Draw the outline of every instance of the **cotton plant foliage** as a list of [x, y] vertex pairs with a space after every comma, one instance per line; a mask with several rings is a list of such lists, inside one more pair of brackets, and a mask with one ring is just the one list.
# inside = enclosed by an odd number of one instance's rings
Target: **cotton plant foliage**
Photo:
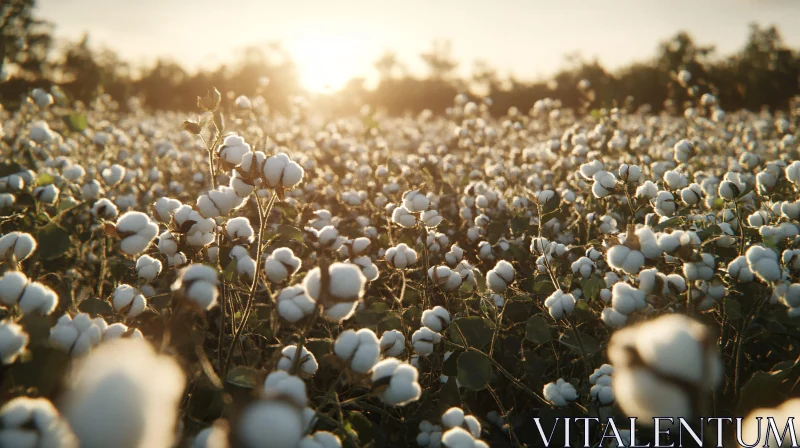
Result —
[[[204, 90], [193, 113], [143, 110], [136, 97], [121, 103], [104, 94], [91, 103], [74, 103], [57, 88], [35, 88], [17, 109], [0, 108], [0, 394], [0, 446], [249, 447], [421, 446], [432, 447], [535, 446], [539, 441], [531, 419], [550, 415], [609, 418], [772, 416], [784, 423], [797, 410], [797, 325], [800, 314], [800, 149], [795, 99], [784, 111], [725, 111], [725, 94], [715, 95], [713, 83], [682, 68], [676, 69], [669, 88], [686, 97], [669, 105], [670, 113], [657, 113], [633, 99], [611, 107], [588, 80], [578, 80], [582, 104], [574, 108], [556, 98], [540, 98], [529, 108], [497, 111], [490, 98], [460, 93], [448, 109], [393, 117], [366, 107], [359, 114], [331, 117], [301, 97], [279, 105], [273, 97]], [[621, 426], [610, 446], [652, 441]], [[557, 446], [579, 446], [581, 433], [556, 433]], [[590, 425], [589, 440], [601, 440], [602, 426]], [[759, 428], [744, 424], [748, 436]]]

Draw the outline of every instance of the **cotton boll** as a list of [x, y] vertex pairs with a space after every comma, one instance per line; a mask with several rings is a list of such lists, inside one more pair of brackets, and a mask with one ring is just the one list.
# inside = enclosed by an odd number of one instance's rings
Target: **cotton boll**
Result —
[[765, 282], [772, 282], [780, 279], [781, 273], [780, 267], [778, 263], [778, 254], [773, 250], [761, 245], [752, 245], [747, 251], [745, 255], [749, 269], [753, 273], [760, 279]]
[[601, 314], [601, 320], [608, 326], [614, 328], [620, 328], [624, 326], [627, 322], [627, 315], [620, 313], [613, 308], [604, 308]]
[[612, 291], [612, 308], [621, 314], [626, 315], [638, 310], [640, 311], [645, 309], [647, 305], [645, 299], [645, 293], [624, 282], [619, 282], [614, 285]]
[[208, 310], [216, 305], [219, 292], [218, 287], [219, 283], [217, 270], [209, 266], [200, 264], [193, 264], [182, 269], [178, 275], [178, 279], [172, 284], [172, 290], [175, 291], [203, 310]]
[[579, 172], [582, 177], [587, 180], [591, 180], [595, 173], [604, 169], [603, 162], [597, 159], [590, 162], [580, 165]]
[[219, 160], [228, 166], [236, 166], [242, 161], [242, 157], [247, 153], [250, 152], [250, 145], [241, 137], [237, 135], [228, 135], [224, 140], [222, 145], [219, 149], [218, 154]]
[[435, 228], [443, 221], [443, 217], [439, 215], [438, 211], [434, 210], [427, 210], [420, 215], [420, 221], [428, 228]]
[[[315, 374], [318, 368], [318, 364], [314, 355], [304, 347], [303, 347], [300, 353], [298, 362], [299, 372], [305, 375], [310, 376]], [[289, 372], [294, 364], [295, 357], [297, 354], [297, 345], [290, 345], [283, 348], [281, 352], [281, 357], [276, 367], [279, 370]]]
[[150, 244], [155, 238], [158, 233], [158, 225], [150, 221], [149, 217], [143, 213], [134, 211], [130, 211], [119, 217], [116, 224], [116, 233], [121, 237], [120, 249], [128, 255], [135, 255], [145, 251]]
[[295, 256], [292, 250], [286, 247], [277, 249], [264, 261], [264, 268], [267, 278], [271, 281], [277, 283], [283, 282], [298, 271], [301, 264], [301, 260]]
[[112, 202], [106, 198], [102, 198], [93, 204], [91, 211], [92, 215], [96, 217], [108, 220], [114, 219], [118, 214], [118, 209], [116, 205]]
[[36, 240], [29, 233], [19, 232], [12, 232], [0, 237], [0, 260], [10, 260], [18, 263], [28, 258], [35, 250], [37, 246]]
[[371, 381], [373, 390], [384, 403], [391, 406], [403, 406], [406, 404], [419, 399], [421, 395], [421, 388], [417, 381], [418, 375], [417, 369], [412, 365], [403, 363], [395, 358], [388, 358], [375, 364], [372, 370]]
[[503, 293], [514, 280], [515, 278], [515, 270], [511, 264], [504, 260], [500, 260], [493, 269], [488, 272], [486, 278], [488, 287], [495, 293]]
[[663, 180], [667, 187], [671, 190], [678, 190], [688, 186], [688, 181], [685, 175], [676, 169], [677, 170], [670, 170], [665, 172], [663, 176]]
[[560, 377], [556, 382], [549, 383], [543, 387], [543, 394], [546, 400], [547, 400], [557, 407], [563, 407], [567, 406], [569, 401], [575, 401], [578, 397], [577, 393], [573, 385]]
[[603, 406], [610, 406], [614, 401], [614, 396], [612, 384], [612, 379], [613, 367], [609, 364], [603, 364], [600, 368], [596, 369], [589, 378], [590, 382], [592, 386], [590, 390], [590, 396], [592, 400], [597, 402]]
[[670, 216], [675, 213], [676, 209], [676, 205], [672, 193], [665, 191], [659, 191], [655, 198], [654, 207], [654, 211], [660, 216]]
[[[322, 285], [320, 268], [316, 268], [308, 272], [303, 281], [303, 285], [308, 296], [317, 301], [321, 300], [321, 296], [324, 292], [326, 296], [323, 302], [325, 306], [325, 313], [332, 312], [331, 316], [326, 314], [327, 319], [341, 320], [349, 317], [356, 304], [364, 294], [366, 279], [358, 267], [351, 264], [341, 263], [332, 263], [329, 268], [329, 285]], [[341, 316], [342, 312], [350, 310], [340, 319], [335, 318]]]
[[362, 273], [367, 281], [374, 281], [378, 279], [379, 275], [379, 271], [377, 267], [368, 256], [363, 256], [352, 259], [352, 263], [360, 267]]
[[301, 409], [290, 403], [275, 399], [263, 399], [252, 403], [241, 413], [234, 427], [236, 446], [247, 448], [257, 448], [264, 447], [267, 443], [270, 447], [279, 448], [297, 448], [305, 432], [304, 417]]
[[405, 228], [409, 228], [413, 227], [416, 223], [416, 216], [411, 213], [405, 206], [399, 206], [392, 211], [392, 222], [400, 226]]
[[295, 323], [303, 318], [312, 314], [316, 306], [316, 302], [305, 294], [305, 291], [302, 286], [292, 286], [283, 289], [276, 297], [278, 315], [291, 323]]
[[423, 311], [421, 321], [422, 325], [436, 332], [441, 332], [449, 326], [450, 322], [450, 313], [444, 308], [440, 306], [437, 306], [432, 309]]
[[28, 313], [37, 312], [44, 315], [49, 315], [54, 310], [58, 303], [58, 295], [48, 287], [40, 283], [34, 282], [29, 282], [25, 287], [19, 299], [18, 306], [23, 313]]
[[313, 435], [309, 435], [303, 438], [297, 448], [339, 448], [342, 446], [339, 438], [332, 433], [325, 431], [316, 431]]
[[[646, 422], [655, 417], [680, 417], [691, 418], [691, 402], [696, 398], [707, 396], [709, 392], [720, 384], [723, 372], [722, 362], [709, 328], [683, 315], [669, 314], [633, 327], [620, 330], [613, 334], [609, 344], [609, 358], [614, 369], [613, 386], [617, 402], [626, 414], [636, 416]], [[684, 390], [685, 384], [691, 390]]]
[[416, 439], [417, 445], [421, 447], [437, 448], [441, 448], [442, 428], [437, 425], [432, 425], [428, 420], [423, 420], [419, 425], [420, 432]]
[[135, 268], [138, 277], [148, 281], [153, 281], [161, 271], [162, 265], [160, 261], [147, 255], [142, 255], [137, 260]]
[[618, 174], [620, 179], [629, 184], [634, 185], [638, 184], [641, 178], [642, 171], [640, 167], [635, 165], [629, 165], [624, 163], [619, 166]]
[[785, 266], [791, 270], [795, 271], [800, 270], [800, 249], [786, 249], [782, 254], [782, 262]]
[[196, 203], [197, 209], [201, 216], [205, 218], [212, 218], [229, 215], [232, 211], [239, 208], [244, 205], [245, 199], [238, 196], [234, 188], [226, 186], [220, 186], [215, 190], [209, 191], [198, 198]]
[[186, 379], [178, 365], [172, 358], [157, 354], [146, 341], [135, 339], [118, 339], [101, 344], [84, 361], [74, 365], [69, 375], [62, 409], [81, 445], [87, 447], [120, 446], [170, 447], [174, 441], [177, 412]]
[[638, 187], [637, 188], [635, 195], [638, 198], [650, 200], [656, 199], [659, 192], [657, 185], [651, 181], [648, 180]]
[[571, 268], [573, 273], [578, 274], [584, 279], [589, 278], [596, 268], [594, 262], [590, 259], [586, 257], [581, 257], [576, 261], [572, 263]]
[[766, 212], [762, 210], [758, 210], [747, 217], [747, 222], [750, 227], [757, 227], [755, 228], [761, 227], [765, 225], [769, 222], [769, 216]]
[[146, 309], [147, 303], [145, 297], [139, 293], [136, 289], [126, 284], [122, 284], [117, 287], [114, 293], [112, 302], [114, 309], [123, 313], [128, 317], [135, 317], [142, 313]]
[[787, 180], [793, 184], [800, 186], [800, 161], [794, 161], [785, 168], [785, 172]]
[[212, 425], [201, 430], [192, 441], [191, 448], [229, 448], [228, 437], [229, 429], [226, 421], [222, 420], [217, 420]]
[[637, 274], [645, 262], [645, 257], [640, 251], [632, 250], [624, 245], [618, 244], [610, 248], [607, 253], [607, 262], [612, 268], [624, 271], [629, 274]]
[[426, 327], [422, 327], [412, 334], [412, 344], [415, 350], [419, 355], [424, 356], [431, 354], [433, 352], [435, 344], [438, 344], [441, 340], [441, 335]]
[[559, 289], [554, 292], [545, 300], [544, 305], [547, 307], [550, 314], [554, 319], [559, 320], [571, 313], [574, 309], [576, 301], [573, 295], [568, 293], [565, 293]]
[[114, 186], [121, 182], [125, 176], [126, 170], [122, 165], [115, 164], [101, 171], [101, 175], [106, 184], [110, 187]]
[[680, 195], [681, 199], [685, 204], [690, 205], [697, 205], [703, 199], [704, 195], [702, 188], [696, 183], [692, 183], [692, 184], [684, 188], [680, 191]]
[[52, 184], [48, 184], [48, 185], [35, 188], [33, 192], [34, 198], [38, 201], [42, 203], [51, 205], [57, 202], [60, 191], [56, 186]]
[[705, 280], [711, 280], [714, 274], [716, 263], [714, 256], [706, 253], [701, 253], [701, 261], [688, 263], [684, 263], [683, 270], [684, 275], [688, 281]]
[[17, 397], [4, 404], [0, 410], [0, 446], [17, 447], [78, 448], [78, 441], [68, 424], [58, 412], [51, 402], [44, 398]]
[[675, 144], [673, 148], [674, 152], [674, 160], [679, 163], [687, 163], [691, 157], [695, 152], [695, 146], [690, 140], [686, 139], [682, 139]]
[[225, 228], [226, 233], [231, 240], [238, 244], [248, 244], [253, 242], [255, 238], [255, 234], [249, 220], [245, 217], [236, 217], [231, 219], [226, 223]]
[[697, 282], [697, 288], [692, 298], [696, 300], [695, 305], [696, 309], [700, 311], [706, 311], [712, 309], [726, 294], [726, 289], [725, 285], [718, 281], [710, 282], [701, 280]]
[[263, 171], [264, 179], [267, 186], [271, 188], [275, 188], [279, 187], [287, 189], [291, 189], [302, 181], [304, 174], [303, 168], [298, 164], [290, 159], [286, 153], [279, 153], [270, 157], [265, 161]]
[[379, 342], [381, 352], [384, 356], [391, 357], [397, 357], [405, 351], [405, 338], [403, 334], [396, 330], [388, 330], [383, 333]]
[[[25, 349], [28, 344], [29, 336], [21, 326], [10, 320], [0, 321], [0, 363], [7, 365], [14, 363], [18, 357]], [[0, 410], [0, 415], [3, 413]], [[0, 434], [3, 432], [0, 429]], [[1, 441], [2, 436], [0, 436]]]
[[334, 353], [350, 367], [354, 372], [365, 374], [377, 363], [380, 356], [380, 349], [379, 342], [375, 333], [368, 329], [362, 329], [357, 331], [349, 330], [345, 331], [339, 335], [334, 345]]
[[719, 196], [728, 201], [732, 201], [738, 198], [745, 190], [745, 186], [738, 182], [730, 180], [725, 180], [720, 183], [718, 191]]
[[181, 207], [181, 202], [176, 199], [161, 197], [153, 204], [151, 208], [153, 211], [155, 218], [164, 223], [169, 223], [172, 219], [172, 215], [177, 209]]

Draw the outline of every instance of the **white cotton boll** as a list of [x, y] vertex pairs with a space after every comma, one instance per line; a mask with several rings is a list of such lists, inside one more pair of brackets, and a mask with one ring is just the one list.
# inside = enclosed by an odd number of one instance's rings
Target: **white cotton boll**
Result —
[[795, 161], [785, 167], [785, 172], [787, 180], [796, 186], [800, 185], [800, 161]]
[[422, 325], [436, 332], [441, 332], [449, 326], [450, 322], [450, 313], [444, 308], [440, 306], [436, 306], [432, 309], [423, 311], [421, 321]]
[[0, 321], [0, 364], [7, 365], [14, 363], [18, 357], [25, 349], [28, 344], [29, 336], [21, 326], [10, 320]]
[[595, 173], [599, 171], [604, 169], [603, 161], [596, 159], [586, 163], [582, 164], [579, 169], [579, 174], [587, 180], [591, 180]]
[[313, 435], [309, 435], [303, 438], [297, 448], [341, 448], [341, 442], [339, 438], [332, 433], [325, 431], [316, 431]]
[[688, 384], [697, 392], [708, 393], [719, 385], [723, 375], [723, 365], [710, 330], [705, 325], [679, 314], [668, 314], [636, 326], [620, 330], [613, 334], [609, 344], [609, 358], [613, 367], [613, 385], [616, 401], [626, 414], [636, 416], [644, 421], [650, 421], [654, 417], [692, 417], [690, 403], [695, 397], [688, 397], [681, 385]]
[[127, 317], [135, 317], [142, 313], [146, 309], [147, 303], [145, 297], [139, 293], [139, 291], [129, 285], [123, 284], [117, 287], [113, 295], [112, 304], [115, 310], [126, 313]]
[[212, 425], [201, 430], [192, 441], [191, 448], [229, 448], [228, 437], [229, 428], [227, 422], [223, 420], [217, 420]]
[[302, 181], [304, 174], [303, 168], [298, 164], [290, 159], [286, 153], [279, 153], [268, 158], [264, 163], [263, 173], [265, 182], [268, 187], [273, 188], [281, 187], [287, 189], [291, 189]]
[[629, 184], [635, 185], [638, 184], [641, 178], [642, 171], [640, 167], [635, 165], [629, 165], [624, 163], [619, 166], [618, 174], [620, 179]]
[[785, 288], [780, 298], [780, 302], [784, 304], [787, 308], [794, 309], [800, 308], [800, 284], [794, 283]]
[[697, 299], [694, 307], [699, 311], [706, 311], [712, 309], [726, 294], [726, 286], [718, 281], [710, 282], [701, 280], [697, 282], [697, 288], [693, 297]]
[[684, 275], [688, 281], [705, 280], [711, 280], [715, 272], [716, 262], [714, 257], [712, 254], [702, 253], [701, 256], [702, 260], [697, 262], [685, 263], [683, 267], [683, 271]]
[[504, 260], [499, 260], [494, 268], [487, 273], [487, 285], [494, 293], [503, 293], [514, 280], [515, 278], [515, 271], [512, 265], [508, 262]]
[[167, 223], [171, 221], [173, 213], [182, 205], [179, 200], [165, 197], [161, 197], [153, 204], [152, 209], [156, 219], [162, 222]]
[[450, 267], [454, 267], [460, 263], [463, 259], [464, 251], [457, 245], [455, 243], [445, 255], [445, 260]]
[[[314, 355], [304, 347], [303, 347], [300, 353], [298, 365], [300, 372], [309, 376], [314, 375], [318, 369], [319, 365]], [[295, 357], [297, 354], [297, 345], [290, 345], [283, 348], [281, 352], [281, 357], [276, 367], [279, 370], [289, 372], [293, 366]]]
[[409, 228], [413, 227], [416, 223], [416, 216], [411, 213], [405, 206], [399, 206], [392, 211], [392, 222], [400, 226], [405, 228]]
[[158, 225], [150, 220], [148, 216], [143, 213], [134, 211], [129, 211], [118, 218], [116, 225], [116, 232], [122, 239], [120, 245], [121, 250], [129, 255], [135, 255], [144, 251], [155, 238], [158, 233]]
[[14, 262], [20, 262], [28, 258], [35, 250], [37, 246], [36, 240], [29, 233], [19, 232], [12, 232], [0, 237], [0, 260], [10, 260]]
[[778, 261], [778, 254], [773, 250], [761, 245], [752, 245], [747, 251], [745, 255], [749, 269], [753, 273], [764, 282], [772, 282], [780, 279], [781, 271]]
[[679, 163], [687, 163], [689, 160], [692, 154], [694, 154], [695, 150], [694, 146], [691, 141], [686, 139], [682, 139], [675, 144], [673, 148], [674, 152], [674, 160]]
[[379, 362], [373, 366], [371, 380], [373, 390], [377, 392], [379, 398], [386, 404], [392, 406], [403, 406], [406, 404], [419, 399], [421, 395], [421, 388], [417, 381], [418, 377], [418, 370], [412, 365], [403, 363], [395, 358], [388, 358]]
[[148, 281], [153, 281], [158, 276], [162, 269], [162, 263], [158, 260], [147, 255], [143, 255], [138, 258], [135, 266], [135, 270], [138, 277]]
[[728, 201], [732, 201], [739, 197], [741, 193], [745, 191], [745, 186], [738, 182], [731, 180], [725, 180], [720, 183], [718, 191], [719, 196]]
[[391, 357], [397, 357], [405, 351], [405, 338], [403, 334], [397, 330], [388, 330], [383, 333], [379, 342], [381, 352], [384, 356]]
[[640, 311], [646, 309], [645, 293], [642, 291], [624, 282], [619, 282], [614, 285], [612, 291], [612, 307], [621, 314], [627, 315], [638, 310]]
[[199, 307], [204, 310], [208, 310], [217, 304], [217, 298], [219, 293], [218, 288], [219, 283], [217, 270], [212, 267], [200, 264], [193, 264], [182, 269], [178, 275], [178, 279], [172, 284], [172, 290], [177, 292]]
[[157, 245], [159, 252], [170, 257], [175, 255], [178, 250], [178, 246], [177, 242], [171, 232], [165, 230], [158, 238]]
[[616, 188], [617, 179], [609, 172], [601, 170], [595, 173], [593, 177], [594, 182], [592, 186], [592, 192], [596, 198], [605, 198], [614, 192]]
[[52, 184], [48, 184], [48, 185], [35, 188], [33, 192], [34, 198], [38, 201], [42, 203], [52, 205], [57, 201], [60, 190], [56, 186]]
[[659, 191], [655, 199], [654, 207], [654, 211], [660, 216], [671, 216], [676, 210], [676, 205], [672, 193], [665, 191]]
[[547, 307], [550, 314], [554, 319], [559, 320], [571, 313], [574, 309], [576, 301], [573, 295], [560, 290], [556, 290], [545, 300], [544, 305]]
[[127, 333], [129, 333], [129, 337], [134, 338], [143, 339], [142, 333], [137, 329], [130, 330], [125, 324], [119, 323], [115, 323], [110, 325], [103, 331], [103, 335], [102, 337], [103, 341], [107, 341], [121, 338]]
[[118, 216], [118, 209], [116, 205], [112, 202], [106, 198], [102, 198], [93, 204], [91, 211], [92, 215], [106, 220], [111, 220]]
[[28, 313], [37, 312], [44, 315], [49, 315], [54, 310], [58, 303], [58, 295], [48, 287], [40, 283], [34, 282], [30, 282], [25, 286], [18, 303], [19, 309], [24, 313]]
[[782, 254], [781, 258], [783, 263], [788, 269], [796, 271], [800, 269], [800, 249], [786, 249]]
[[263, 388], [266, 395], [272, 397], [278, 397], [290, 402], [298, 408], [304, 408], [308, 403], [308, 398], [304, 381], [298, 377], [291, 375], [285, 371], [279, 370], [269, 374], [265, 380]]
[[651, 200], [655, 199], [657, 196], [659, 191], [657, 185], [651, 181], [648, 180], [638, 187], [637, 188], [635, 195], [637, 198]]
[[235, 428], [238, 445], [244, 448], [260, 448], [267, 445], [272, 448], [297, 448], [305, 432], [304, 418], [302, 410], [291, 404], [280, 400], [265, 400], [261, 399], [251, 404], [241, 413]]
[[227, 186], [221, 186], [214, 190], [210, 191], [198, 197], [196, 204], [198, 211], [203, 218], [213, 218], [221, 216], [227, 216], [231, 211], [244, 205], [245, 199], [239, 197], [236, 193], [235, 189]]
[[237, 135], [230, 135], [224, 138], [223, 143], [218, 152], [220, 160], [231, 166], [237, 166], [242, 160], [243, 155], [250, 152], [250, 145], [241, 137]]
[[578, 274], [583, 278], [589, 278], [594, 271], [596, 267], [593, 261], [586, 257], [582, 257], [572, 263], [571, 268], [573, 273]]
[[699, 184], [693, 182], [692, 184], [684, 188], [680, 191], [680, 195], [681, 199], [685, 204], [690, 205], [697, 205], [703, 198], [704, 194], [702, 189]]
[[85, 170], [79, 165], [74, 164], [67, 167], [62, 170], [62, 177], [69, 181], [75, 182], [79, 182], [83, 178], [85, 174]]
[[614, 403], [614, 396], [612, 382], [613, 367], [609, 364], [604, 364], [599, 368], [595, 369], [589, 379], [591, 384], [593, 385], [590, 390], [590, 395], [593, 400], [600, 403], [603, 406], [608, 406]]
[[334, 353], [341, 359], [349, 365], [350, 369], [357, 373], [366, 374], [377, 363], [380, 356], [380, 347], [378, 339], [374, 332], [368, 329], [362, 329], [357, 331], [347, 330], [340, 334], [334, 345]]
[[800, 219], [800, 202], [783, 202], [780, 208], [781, 214], [785, 217], [789, 219], [796, 220]]
[[184, 388], [185, 378], [179, 366], [172, 358], [157, 354], [147, 342], [137, 339], [117, 339], [100, 345], [82, 362], [74, 364], [69, 375], [62, 410], [83, 447], [126, 446], [171, 447], [174, 441], [177, 412]]
[[765, 225], [769, 222], [769, 216], [766, 212], [762, 210], [758, 210], [747, 217], [747, 222], [750, 227], [761, 227]]
[[436, 448], [441, 448], [442, 428], [437, 425], [432, 425], [428, 420], [423, 420], [419, 425], [420, 432], [416, 439], [417, 445], [421, 447]]
[[286, 320], [292, 323], [295, 323], [307, 316], [312, 314], [316, 306], [316, 302], [307, 296], [302, 286], [292, 286], [283, 289], [276, 297], [277, 307], [279, 315]]
[[321, 285], [321, 275], [320, 268], [316, 268], [308, 272], [302, 283], [308, 296], [315, 300], [319, 300], [324, 287], [327, 293], [327, 299], [336, 302], [356, 302], [363, 296], [366, 279], [358, 267], [351, 264], [341, 263], [332, 263], [329, 268], [329, 275], [330, 283], [327, 285]]
[[688, 186], [688, 181], [685, 175], [676, 169], [677, 170], [671, 170], [664, 172], [663, 179], [667, 187], [671, 190], [678, 190]]
[[430, 354], [433, 352], [435, 344], [438, 344], [441, 340], [441, 335], [426, 327], [422, 327], [412, 334], [412, 344], [418, 355], [425, 356]]
[[0, 193], [0, 209], [6, 208], [7, 207], [11, 207], [16, 201], [16, 199], [14, 195], [9, 193]]
[[428, 210], [423, 212], [420, 217], [420, 221], [428, 228], [434, 228], [438, 226], [442, 221], [443, 217], [439, 215], [438, 211], [434, 210]]
[[267, 278], [271, 281], [277, 283], [283, 282], [298, 271], [301, 264], [301, 260], [295, 256], [292, 250], [286, 247], [277, 249], [264, 261], [264, 268]]
[[568, 405], [568, 402], [576, 400], [578, 396], [574, 386], [570, 383], [561, 378], [560, 378], [555, 382], [549, 383], [543, 387], [543, 393], [546, 400], [547, 400], [557, 407], [564, 407]]
[[231, 219], [226, 223], [225, 228], [226, 233], [230, 239], [238, 243], [244, 243], [248, 244], [254, 241], [255, 234], [249, 220], [245, 217], [236, 217]]
[[617, 311], [613, 308], [605, 308], [601, 314], [601, 320], [608, 326], [614, 328], [620, 328], [624, 326], [627, 322], [627, 316]]
[[44, 398], [17, 397], [4, 404], [0, 410], [0, 446], [7, 447], [78, 448], [78, 441], [68, 424], [58, 412], [53, 404]]
[[367, 281], [374, 281], [378, 279], [379, 275], [379, 271], [377, 267], [368, 256], [363, 256], [355, 258], [351, 261], [355, 264], [360, 268], [362, 273]]
[[645, 262], [645, 257], [641, 252], [631, 249], [624, 245], [618, 244], [610, 248], [607, 253], [607, 261], [610, 266], [615, 269], [621, 270], [629, 274], [637, 274]]
[[749, 268], [746, 257], [743, 255], [737, 257], [728, 264], [727, 270], [730, 277], [736, 281], [742, 283], [750, 282], [754, 280], [754, 274]]

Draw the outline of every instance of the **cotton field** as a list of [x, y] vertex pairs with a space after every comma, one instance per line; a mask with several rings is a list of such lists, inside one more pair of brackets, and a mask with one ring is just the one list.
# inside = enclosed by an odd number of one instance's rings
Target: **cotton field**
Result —
[[[784, 113], [729, 111], [710, 93], [695, 98], [695, 104], [679, 117], [618, 108], [580, 114], [546, 98], [527, 111], [512, 109], [501, 117], [489, 114], [490, 99], [459, 94], [449, 109], [392, 119], [364, 106], [361, 115], [327, 120], [298, 98], [289, 117], [270, 113], [264, 99], [200, 91], [196, 114], [147, 112], [133, 99], [123, 106], [104, 96], [91, 104], [69, 103], [59, 92], [36, 89], [17, 112], [3, 111], [0, 146], [0, 447], [442, 447], [453, 448], [542, 446], [541, 427], [555, 446], [626, 446], [653, 441], [653, 418], [773, 416], [781, 429], [800, 413], [800, 345], [800, 163], [797, 108]], [[738, 431], [731, 424], [720, 430], [726, 447], [752, 440], [766, 425], [753, 420]], [[595, 423], [550, 431], [564, 417], [594, 419]], [[610, 432], [610, 421], [638, 417], [637, 432], [624, 424]], [[678, 78], [691, 89], [690, 72]]]

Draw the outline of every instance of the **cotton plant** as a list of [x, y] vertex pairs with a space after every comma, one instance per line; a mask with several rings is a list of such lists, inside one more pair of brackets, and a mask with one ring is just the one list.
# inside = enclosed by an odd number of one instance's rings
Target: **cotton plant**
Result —
[[8, 260], [15, 263], [21, 262], [30, 257], [37, 248], [37, 242], [30, 234], [22, 232], [11, 232], [0, 237], [0, 260]]
[[596, 402], [603, 406], [609, 406], [613, 404], [615, 400], [612, 382], [613, 368], [610, 364], [604, 364], [598, 368], [589, 376], [589, 380], [592, 385], [590, 389], [590, 398]]
[[7, 319], [0, 322], [0, 365], [9, 365], [14, 363], [25, 351], [30, 339], [29, 334], [19, 324]]
[[546, 384], [543, 389], [543, 395], [546, 400], [556, 407], [564, 407], [568, 406], [569, 402], [577, 400], [578, 396], [576, 389], [573, 385], [560, 377], [557, 381]]
[[380, 357], [380, 343], [375, 333], [371, 330], [365, 328], [357, 331], [351, 330], [347, 330], [341, 333], [337, 338], [333, 349], [336, 356], [352, 371], [359, 374], [365, 374], [369, 372], [378, 361]]
[[[367, 280], [358, 267], [352, 264], [340, 263], [334, 263], [327, 267], [327, 275], [323, 278], [321, 268], [315, 268], [308, 272], [303, 280], [303, 286], [306, 296], [321, 304], [323, 309], [322, 314], [326, 319], [332, 322], [340, 322], [351, 317], [364, 294]], [[323, 283], [323, 279], [327, 280], [327, 284]]]
[[51, 314], [55, 309], [58, 303], [59, 299], [58, 295], [51, 289], [47, 286], [41, 283], [29, 280], [26, 275], [19, 271], [10, 271], [0, 276], [0, 305], [7, 307], [12, 307], [16, 306], [22, 313], [36, 313], [46, 315]]
[[139, 316], [147, 307], [147, 299], [135, 288], [126, 284], [122, 284], [117, 287], [113, 294], [112, 303], [114, 309], [129, 318], [133, 318]]

